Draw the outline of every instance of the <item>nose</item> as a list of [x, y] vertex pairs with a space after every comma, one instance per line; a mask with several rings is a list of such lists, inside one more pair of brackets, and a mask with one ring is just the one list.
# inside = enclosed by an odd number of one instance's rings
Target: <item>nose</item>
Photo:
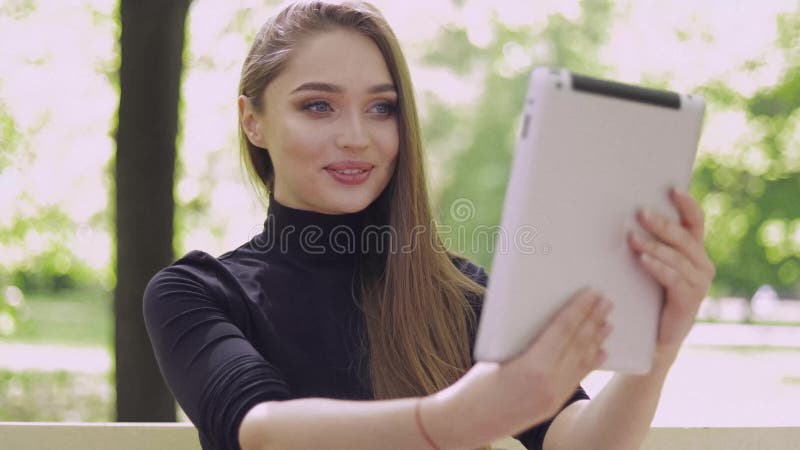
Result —
[[336, 144], [340, 149], [359, 150], [366, 148], [369, 143], [368, 133], [362, 118], [358, 112], [354, 112], [345, 116], [341, 122], [341, 130], [336, 137]]

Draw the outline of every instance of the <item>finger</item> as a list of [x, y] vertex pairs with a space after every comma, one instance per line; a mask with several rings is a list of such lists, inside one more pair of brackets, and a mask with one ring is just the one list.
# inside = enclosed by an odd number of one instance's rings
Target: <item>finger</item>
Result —
[[688, 193], [673, 187], [671, 193], [672, 200], [679, 212], [682, 224], [686, 227], [691, 235], [701, 244], [703, 252], [702, 259], [700, 267], [712, 274], [712, 279], [715, 272], [715, 267], [705, 251], [704, 246], [704, 226], [705, 216], [702, 209], [696, 200]]
[[692, 263], [698, 268], [706, 268], [708, 260], [703, 245], [692, 236], [689, 231], [677, 223], [651, 210], [641, 210], [637, 212], [637, 219], [642, 226], [660, 240], [687, 256]]
[[596, 353], [593, 360], [590, 364], [592, 368], [598, 368], [604, 364], [608, 358], [608, 354], [606, 348], [600, 348]]
[[613, 327], [608, 320], [607, 315], [611, 308], [606, 308], [598, 320], [592, 321], [592, 323], [585, 326], [577, 335], [574, 345], [578, 348], [589, 346], [597, 347], [602, 345], [610, 333]]
[[670, 190], [670, 197], [678, 210], [681, 218], [681, 223], [686, 226], [691, 235], [698, 241], [702, 242], [704, 238], [704, 215], [702, 209], [693, 197], [686, 192], [673, 187]]
[[613, 330], [613, 325], [607, 321], [604, 321], [601, 325], [597, 330], [597, 334], [599, 341], [604, 342], [608, 338]]
[[678, 271], [658, 259], [647, 253], [640, 253], [638, 258], [643, 267], [664, 287], [668, 289], [689, 287], [688, 284]]
[[589, 288], [584, 288], [575, 295], [568, 305], [560, 310], [555, 319], [555, 323], [560, 324], [560, 329], [562, 336], [567, 337], [574, 335], [582, 325], [602, 301], [598, 292]]
[[635, 232], [629, 232], [628, 240], [630, 245], [633, 250], [640, 253], [645, 252], [674, 269], [691, 284], [695, 286], [702, 286], [706, 280], [702, 272], [693, 265], [690, 260], [673, 248], [658, 241], [647, 238]]
[[608, 321], [608, 316], [614, 306], [613, 302], [603, 295], [599, 295], [601, 299], [597, 306], [593, 309], [591, 317], [593, 327], [592, 328], [593, 332], [599, 331]]
[[607, 319], [609, 313], [613, 307], [613, 303], [607, 299], [603, 299], [595, 308], [587, 319], [569, 342], [560, 359], [570, 361], [576, 361], [580, 363], [584, 363], [592, 361], [597, 351], [603, 344], [605, 340], [610, 333], [611, 327]]
[[[603, 362], [607, 356], [605, 348], [606, 340], [614, 328], [607, 322], [603, 322], [600, 326], [595, 328], [590, 341], [583, 343], [581, 349], [575, 349], [569, 354], [578, 356], [574, 358], [577, 364], [584, 370], [594, 370]], [[597, 357], [601, 357], [599, 361]]]
[[568, 304], [558, 311], [550, 324], [544, 330], [537, 340], [536, 346], [546, 350], [557, 359], [567, 345], [568, 346], [574, 335], [580, 326], [591, 313], [594, 308], [600, 301], [599, 297], [595, 291], [588, 288], [584, 288], [578, 292]]

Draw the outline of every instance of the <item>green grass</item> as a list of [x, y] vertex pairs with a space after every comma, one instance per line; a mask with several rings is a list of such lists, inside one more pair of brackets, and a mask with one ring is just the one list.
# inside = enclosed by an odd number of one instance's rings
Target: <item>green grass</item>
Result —
[[110, 375], [95, 375], [58, 371], [51, 372], [35, 371], [26, 371], [14, 372], [0, 369], [0, 421], [46, 421], [61, 422], [65, 421], [102, 422], [114, 421], [114, 399], [113, 382]]
[[725, 324], [731, 324], [754, 325], [777, 326], [800, 326], [800, 322], [792, 321], [726, 321], [714, 319], [699, 319], [695, 321], [698, 323]]
[[[0, 421], [45, 422], [114, 422], [116, 416], [113, 371], [103, 375], [78, 373], [66, 371], [44, 371], [28, 370], [16, 372], [0, 369]], [[185, 413], [176, 402], [176, 420], [180, 422], [190, 422]]]
[[56, 344], [78, 346], [99, 346], [110, 348], [113, 342], [113, 307], [110, 293], [94, 291], [70, 291], [52, 295], [32, 295], [26, 298], [26, 306], [29, 312], [27, 320], [18, 324], [17, 330], [10, 336], [4, 337], [3, 341], [46, 344]]
[[730, 352], [740, 354], [755, 354], [795, 352], [800, 354], [800, 347], [761, 346], [753, 345], [754, 346], [740, 345], [692, 345], [693, 348], [698, 348], [718, 351], [723, 352]]

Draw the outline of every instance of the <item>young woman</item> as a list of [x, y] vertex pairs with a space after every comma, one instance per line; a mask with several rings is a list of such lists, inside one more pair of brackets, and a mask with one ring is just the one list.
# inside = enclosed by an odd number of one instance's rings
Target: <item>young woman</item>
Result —
[[378, 11], [367, 3], [329, 3], [314, 1], [291, 4], [268, 21], [258, 34], [243, 67], [238, 103], [243, 157], [269, 200], [264, 232], [238, 248], [216, 258], [194, 250], [156, 274], [147, 286], [143, 302], [146, 324], [161, 371], [171, 391], [198, 430], [203, 449], [404, 449], [484, 447], [505, 436], [514, 435], [529, 449], [634, 449], [640, 446], [648, 430], [666, 376], [715, 272], [703, 248], [703, 216], [696, 202], [685, 193], [670, 193], [682, 220], [677, 224], [658, 216], [639, 215], [640, 223], [659, 239], [629, 238], [643, 265], [666, 289], [653, 371], [641, 376], [617, 374], [591, 402], [578, 383], [604, 360], [603, 341], [610, 331], [606, 318], [612, 302], [593, 290], [578, 291], [524, 354], [504, 364], [473, 363], [471, 355], [487, 274], [480, 266], [444, 248], [433, 225], [424, 172], [418, 120], [408, 70], [395, 36]]

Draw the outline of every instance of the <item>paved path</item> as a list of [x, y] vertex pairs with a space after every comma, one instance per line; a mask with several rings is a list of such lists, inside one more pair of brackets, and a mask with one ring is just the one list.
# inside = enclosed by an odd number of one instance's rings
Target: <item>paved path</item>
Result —
[[[103, 348], [97, 347], [73, 347], [54, 345], [11, 343], [0, 343], [0, 368], [17, 371], [24, 370], [42, 370], [47, 371], [62, 370], [98, 374], [110, 372], [113, 364], [113, 355]], [[686, 342], [686, 347], [699, 346], [756, 346], [797, 348], [800, 352], [800, 327], [784, 326], [771, 326], [699, 323], [695, 325]]]
[[792, 347], [800, 350], [800, 326], [768, 326], [758, 325], [697, 323], [693, 328], [685, 342], [687, 346], [709, 345], [714, 346], [756, 346], [779, 347]]
[[78, 372], [96, 374], [108, 373], [112, 369], [113, 362], [111, 353], [101, 347], [74, 347], [55, 345], [27, 344], [17, 343], [0, 343], [0, 368], [13, 371], [32, 370], [49, 371], [64, 370], [72, 372]]
[[[720, 347], [689, 347], [683, 349], [667, 377], [652, 426], [665, 427], [747, 427], [800, 426], [800, 416], [797, 412], [800, 404], [800, 350], [749, 353], [724, 350]], [[581, 383], [589, 394], [594, 397], [606, 384], [614, 373], [603, 371], [594, 371]]]

